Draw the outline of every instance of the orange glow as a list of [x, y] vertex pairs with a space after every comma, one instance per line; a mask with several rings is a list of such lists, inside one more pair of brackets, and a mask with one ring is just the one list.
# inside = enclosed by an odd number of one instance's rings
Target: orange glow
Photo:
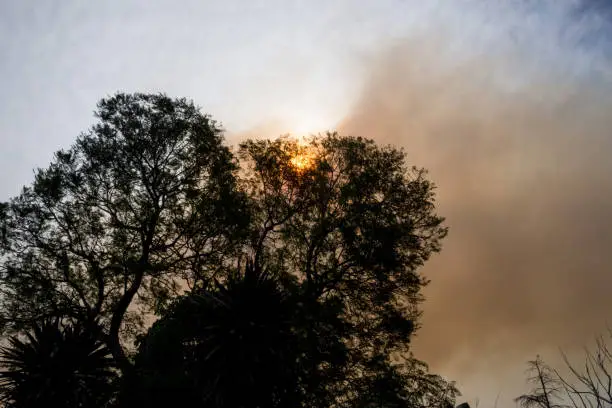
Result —
[[295, 167], [298, 171], [302, 171], [310, 167], [312, 163], [312, 159], [310, 155], [303, 152], [297, 154], [293, 157], [290, 160], [291, 165]]

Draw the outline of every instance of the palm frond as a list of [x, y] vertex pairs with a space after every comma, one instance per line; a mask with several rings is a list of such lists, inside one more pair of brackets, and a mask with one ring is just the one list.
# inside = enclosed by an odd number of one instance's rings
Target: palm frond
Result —
[[31, 331], [9, 338], [6, 345], [0, 349], [0, 364], [4, 369], [0, 374], [0, 400], [12, 406], [21, 407], [55, 406], [100, 406], [110, 398], [111, 384], [116, 375], [112, 358], [109, 351], [100, 339], [96, 326], [63, 325], [58, 319], [45, 321], [32, 327]]

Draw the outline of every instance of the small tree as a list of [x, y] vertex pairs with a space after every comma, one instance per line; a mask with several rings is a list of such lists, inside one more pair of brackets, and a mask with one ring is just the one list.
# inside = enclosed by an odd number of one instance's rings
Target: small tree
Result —
[[[596, 339], [595, 349], [585, 349], [585, 356], [584, 367], [581, 369], [571, 363], [564, 353], [563, 356], [566, 365], [570, 372], [570, 376], [562, 376], [556, 371], [557, 376], [562, 384], [569, 400], [574, 407], [579, 408], [608, 407], [612, 406], [612, 354], [607, 342], [602, 335]], [[612, 336], [612, 331], [608, 331], [611, 338]]]
[[[612, 355], [607, 342], [601, 335], [596, 341], [594, 349], [585, 349], [585, 365], [581, 368], [570, 362], [566, 355], [562, 353], [569, 375], [562, 375], [559, 370], [551, 368], [545, 364], [538, 358], [534, 361], [529, 362], [532, 374], [528, 380], [536, 385], [532, 392], [516, 399], [524, 408], [537, 407], [564, 407], [587, 408], [600, 408], [612, 406]], [[610, 334], [612, 338], [612, 330]]]
[[97, 335], [99, 328], [94, 325], [87, 326], [62, 326], [59, 320], [48, 320], [39, 325], [36, 325], [21, 338], [15, 336], [8, 338], [8, 345], [0, 349], [0, 365], [5, 370], [0, 373], [0, 400], [9, 406], [17, 408], [70, 407], [95, 408], [105, 406], [112, 397], [113, 383], [116, 379], [116, 373], [110, 352]]
[[136, 361], [136, 375], [124, 390], [122, 402], [124, 406], [166, 406], [172, 403], [190, 406], [229, 407], [299, 407], [301, 399], [299, 361], [300, 357], [299, 335], [295, 329], [296, 303], [290, 293], [280, 286], [276, 278], [248, 263], [244, 270], [234, 270], [223, 283], [217, 282], [178, 299], [168, 310], [167, 314], [153, 325], [141, 343]]
[[538, 355], [536, 359], [528, 362], [529, 367], [528, 372], [528, 382], [533, 384], [534, 388], [527, 394], [522, 395], [515, 399], [523, 408], [558, 408], [564, 406], [558, 401], [562, 400], [564, 390], [563, 385], [554, 370], [544, 363]]
[[[123, 371], [131, 366], [121, 342], [121, 335], [138, 331], [145, 311], [156, 311], [180, 291], [179, 278], [189, 282], [214, 272], [223, 262], [246, 219], [241, 196], [234, 190], [236, 165], [229, 150], [222, 145], [221, 131], [217, 124], [184, 99], [171, 99], [163, 95], [120, 94], [100, 101], [96, 115], [99, 121], [68, 150], [57, 152], [51, 166], [37, 171], [34, 183], [15, 198], [0, 207], [0, 322], [4, 333], [13, 332], [50, 316], [59, 316], [76, 321], [99, 320], [104, 327], [103, 338]], [[134, 299], [146, 308], [137, 313]]]

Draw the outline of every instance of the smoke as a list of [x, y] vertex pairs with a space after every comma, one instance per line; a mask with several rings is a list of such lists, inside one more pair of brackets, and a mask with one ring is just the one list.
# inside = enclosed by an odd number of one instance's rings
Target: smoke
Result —
[[596, 333], [604, 331], [612, 309], [612, 181], [612, 85], [610, 72], [608, 14], [601, 12], [601, 4], [571, 1], [543, 2], [507, 2], [505, 7], [482, 2], [457, 2], [455, 11], [439, 13], [434, 23], [370, 58], [370, 75], [351, 114], [337, 127], [342, 134], [361, 135], [404, 147], [412, 164], [428, 168], [438, 188], [439, 214], [446, 216], [450, 232], [441, 252], [422, 270], [433, 282], [425, 290], [423, 326], [415, 343], [416, 355], [430, 364], [433, 370], [459, 382], [469, 400], [478, 397], [491, 405], [500, 391], [504, 406], [522, 391], [524, 363], [539, 353], [554, 364], [558, 347], [570, 352], [584, 346]]

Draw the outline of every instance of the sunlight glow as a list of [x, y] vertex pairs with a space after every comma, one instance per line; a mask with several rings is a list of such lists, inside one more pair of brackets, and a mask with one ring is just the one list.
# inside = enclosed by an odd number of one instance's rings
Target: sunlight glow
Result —
[[306, 152], [301, 152], [292, 157], [290, 161], [291, 165], [295, 167], [298, 171], [302, 171], [308, 168], [312, 165], [312, 159], [311, 155]]
[[290, 123], [288, 135], [297, 141], [297, 151], [293, 153], [290, 161], [290, 165], [300, 172], [309, 169], [315, 165], [315, 157], [316, 153], [311, 149], [310, 138], [314, 136], [328, 131], [332, 131], [335, 127], [335, 121], [331, 119], [331, 115], [321, 112], [300, 110], [287, 114], [287, 123]]
[[296, 137], [303, 137], [330, 130], [335, 127], [335, 121], [330, 116], [320, 112], [309, 112], [301, 111], [286, 115], [286, 121], [289, 125], [287, 131], [292, 135]]

